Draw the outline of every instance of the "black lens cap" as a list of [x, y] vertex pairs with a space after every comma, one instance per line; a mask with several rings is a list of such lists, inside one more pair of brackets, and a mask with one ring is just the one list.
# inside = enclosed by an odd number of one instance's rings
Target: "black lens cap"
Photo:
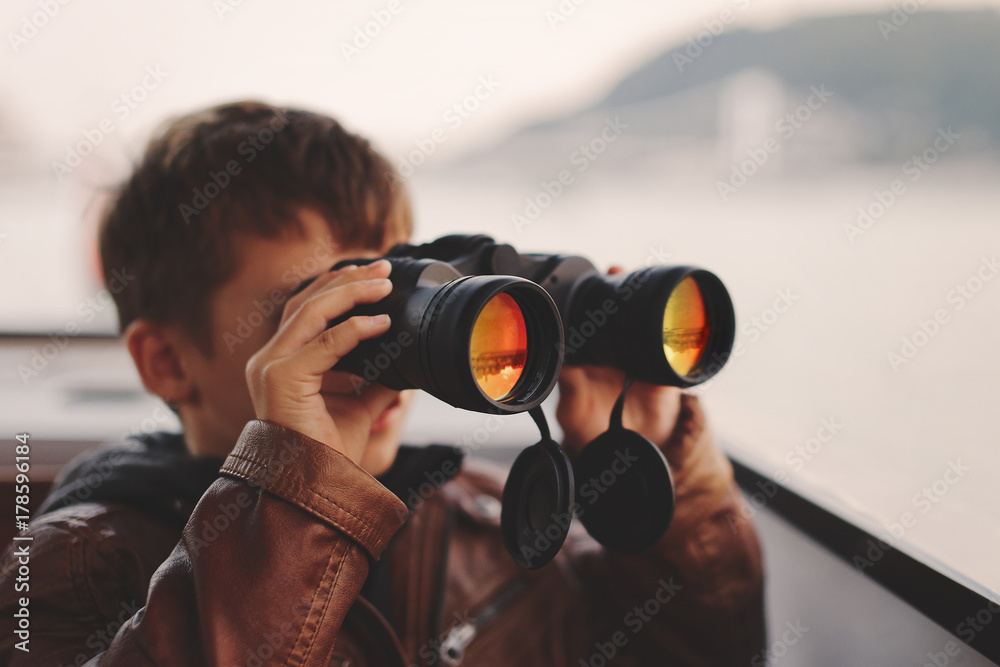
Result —
[[654, 545], [668, 529], [674, 513], [675, 501], [674, 485], [668, 464], [659, 448], [637, 432], [619, 427], [613, 427], [589, 443], [577, 457], [573, 465], [576, 488], [578, 516], [591, 536], [610, 550], [623, 553], [636, 553]]
[[525, 569], [537, 569], [549, 563], [559, 551], [567, 536], [572, 519], [573, 494], [574, 488], [572, 468], [563, 450], [551, 439], [544, 438], [540, 442], [522, 451], [511, 468], [503, 493], [501, 520], [501, 530], [505, 547], [519, 566]]

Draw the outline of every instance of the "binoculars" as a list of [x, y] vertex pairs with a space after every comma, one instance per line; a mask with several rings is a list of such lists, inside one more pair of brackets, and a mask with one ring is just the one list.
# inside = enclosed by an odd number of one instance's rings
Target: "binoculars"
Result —
[[[669, 468], [659, 449], [643, 437], [621, 426], [624, 390], [613, 411], [609, 430], [587, 445], [572, 464], [550, 436], [540, 406], [555, 386], [562, 364], [607, 366], [622, 370], [629, 380], [685, 388], [705, 382], [722, 369], [731, 352], [735, 333], [734, 307], [722, 280], [706, 270], [688, 266], [651, 266], [628, 274], [604, 275], [585, 257], [522, 253], [485, 235], [451, 235], [423, 245], [396, 245], [383, 257], [391, 263], [392, 293], [377, 303], [359, 306], [329, 326], [356, 315], [390, 314], [391, 327], [383, 336], [362, 342], [333, 368], [352, 373], [363, 383], [375, 382], [396, 390], [419, 388], [456, 407], [491, 414], [531, 413], [542, 433], [542, 441], [522, 452], [513, 465], [504, 492], [501, 524], [506, 548], [520, 566], [534, 569], [547, 563], [561, 547], [573, 516], [580, 519], [593, 537], [610, 549], [630, 553], [649, 547], [667, 530], [673, 513], [674, 493]], [[359, 258], [336, 265], [363, 264], [376, 260]]]

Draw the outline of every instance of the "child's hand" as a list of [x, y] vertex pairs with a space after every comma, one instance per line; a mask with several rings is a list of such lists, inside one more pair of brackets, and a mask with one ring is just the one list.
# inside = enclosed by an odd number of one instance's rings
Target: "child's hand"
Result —
[[360, 392], [330, 392], [330, 369], [362, 340], [379, 336], [389, 328], [388, 316], [355, 316], [327, 330], [327, 322], [343, 315], [359, 304], [376, 302], [391, 292], [389, 262], [381, 261], [360, 267], [350, 266], [320, 276], [286, 303], [277, 332], [247, 363], [246, 376], [256, 416], [295, 430], [323, 443], [360, 464], [375, 419], [395, 400], [399, 393], [376, 384], [369, 385]]
[[[557, 418], [564, 432], [563, 446], [572, 460], [590, 441], [608, 429], [612, 409], [624, 385], [626, 374], [613, 368], [564, 366], [559, 379], [559, 401], [557, 409]], [[630, 387], [626, 398], [623, 420], [624, 427], [638, 432], [658, 446], [662, 446], [674, 428], [680, 408], [680, 391], [676, 388], [658, 386], [637, 382]], [[613, 266], [608, 271], [609, 275], [616, 275], [624, 270], [618, 266]]]
[[[588, 366], [578, 367], [564, 366], [559, 379], [559, 399], [556, 415], [564, 433], [563, 447], [572, 459], [589, 443], [608, 428], [612, 409], [624, 386], [625, 373], [617, 369]], [[624, 407], [623, 422], [624, 427], [638, 432], [658, 446], [663, 446], [672, 432], [678, 416], [680, 404], [680, 389], [673, 387], [663, 387], [635, 381], [628, 391]], [[679, 461], [669, 461], [675, 465]]]

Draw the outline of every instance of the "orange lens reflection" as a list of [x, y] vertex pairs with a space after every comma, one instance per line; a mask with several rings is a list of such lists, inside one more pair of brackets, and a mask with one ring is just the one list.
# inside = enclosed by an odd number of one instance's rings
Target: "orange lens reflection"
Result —
[[479, 387], [490, 399], [499, 400], [507, 396], [514, 387], [522, 374], [526, 360], [527, 335], [525, 322], [521, 309], [513, 298], [503, 293], [492, 298], [481, 311], [473, 328], [470, 345], [470, 364]]
[[709, 337], [709, 330], [703, 297], [695, 279], [688, 277], [680, 282], [667, 301], [663, 319], [663, 340], [664, 352], [668, 362], [679, 375], [686, 376], [694, 369], [699, 362], [704, 351]]

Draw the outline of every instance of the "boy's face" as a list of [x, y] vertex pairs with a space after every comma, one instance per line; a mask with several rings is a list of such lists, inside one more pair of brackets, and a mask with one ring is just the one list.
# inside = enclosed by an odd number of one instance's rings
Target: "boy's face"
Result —
[[[184, 345], [185, 370], [193, 379], [198, 394], [190, 406], [182, 406], [181, 414], [189, 447], [195, 455], [226, 456], [234, 446], [245, 424], [255, 416], [245, 376], [246, 361], [276, 333], [284, 305], [295, 286], [307, 278], [322, 274], [336, 263], [345, 259], [380, 256], [393, 244], [407, 239], [392, 239], [383, 250], [344, 249], [336, 243], [327, 224], [319, 214], [304, 209], [301, 213], [303, 235], [275, 239], [245, 238], [240, 242], [241, 267], [235, 277], [216, 291], [211, 301], [213, 356], [207, 359], [192, 343]], [[413, 392], [405, 390], [376, 421], [361, 466], [374, 476], [386, 471], [396, 457], [402, 423]], [[333, 393], [353, 394], [354, 388], [347, 373], [329, 373], [324, 380], [323, 390]]]

